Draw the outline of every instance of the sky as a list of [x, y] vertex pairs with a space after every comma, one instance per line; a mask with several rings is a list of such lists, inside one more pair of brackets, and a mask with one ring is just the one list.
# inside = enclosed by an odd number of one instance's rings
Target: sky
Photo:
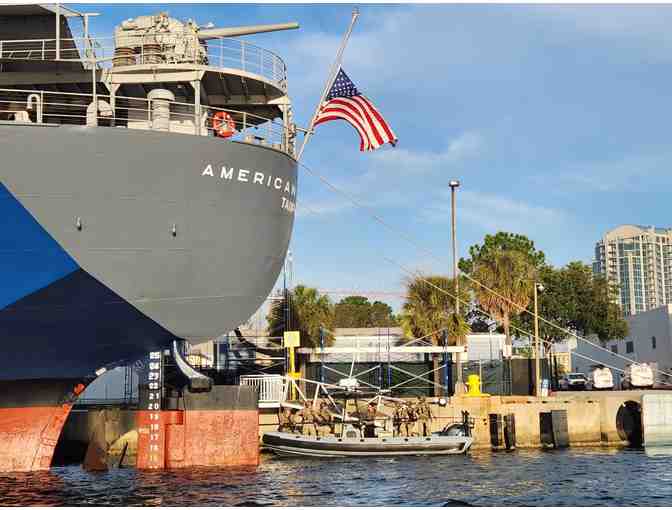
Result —
[[[373, 101], [400, 138], [398, 145], [370, 153], [359, 153], [359, 138], [353, 128], [341, 121], [319, 125], [303, 156], [302, 163], [348, 193], [403, 235], [387, 230], [304, 169], [299, 170], [298, 206], [292, 243], [294, 281], [327, 290], [401, 292], [406, 274], [403, 269], [447, 274], [451, 272], [450, 179], [462, 182], [457, 194], [457, 238], [459, 255], [466, 255], [469, 246], [500, 230], [524, 234], [533, 240], [554, 266], [576, 260], [591, 263], [595, 242], [610, 228], [625, 223], [669, 227], [672, 148], [669, 142], [672, 107], [672, 5], [363, 5], [342, 66], [361, 92]], [[308, 125], [352, 10], [352, 5], [243, 5], [222, 4], [74, 5], [75, 9], [103, 13], [92, 21], [92, 32], [97, 36], [111, 35], [115, 24], [127, 18], [163, 10], [174, 16], [222, 26], [299, 21], [301, 30], [254, 35], [244, 38], [279, 54], [287, 63], [289, 91], [298, 125]], [[400, 300], [391, 297], [387, 300], [397, 307]]]

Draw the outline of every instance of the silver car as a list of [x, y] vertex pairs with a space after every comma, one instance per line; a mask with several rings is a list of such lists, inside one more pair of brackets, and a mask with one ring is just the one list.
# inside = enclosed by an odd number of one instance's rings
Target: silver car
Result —
[[583, 373], [568, 373], [561, 379], [560, 384], [561, 389], [566, 390], [585, 390], [587, 383], [587, 379]]

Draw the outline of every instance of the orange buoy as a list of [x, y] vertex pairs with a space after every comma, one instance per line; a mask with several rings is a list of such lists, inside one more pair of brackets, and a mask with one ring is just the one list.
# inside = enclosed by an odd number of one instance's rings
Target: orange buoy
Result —
[[227, 138], [232, 136], [236, 132], [235, 126], [235, 122], [229, 113], [222, 111], [218, 111], [213, 115], [212, 125], [215, 135], [219, 137]]

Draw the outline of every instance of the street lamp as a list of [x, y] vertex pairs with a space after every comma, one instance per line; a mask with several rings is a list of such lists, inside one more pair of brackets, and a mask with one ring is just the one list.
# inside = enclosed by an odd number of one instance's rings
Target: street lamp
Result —
[[[453, 270], [455, 301], [455, 312], [456, 316], [459, 315], [459, 310], [460, 306], [459, 299], [459, 290], [458, 269], [457, 256], [456, 233], [456, 189], [460, 186], [460, 182], [454, 179], [449, 181], [449, 185], [451, 189], [451, 226], [452, 240]], [[461, 353], [457, 352], [456, 357], [457, 373], [455, 393], [458, 394], [463, 394], [462, 364]]]
[[538, 309], [538, 292], [543, 292], [544, 288], [542, 284], [535, 281], [534, 286], [534, 320], [535, 342], [534, 348], [535, 358], [535, 394], [537, 397], [541, 396], [540, 359], [540, 345], [539, 332]]

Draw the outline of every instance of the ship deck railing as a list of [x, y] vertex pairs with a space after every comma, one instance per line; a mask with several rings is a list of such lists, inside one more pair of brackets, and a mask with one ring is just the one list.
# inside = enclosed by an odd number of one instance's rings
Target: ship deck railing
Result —
[[[0, 121], [57, 125], [79, 125], [147, 130], [206, 136], [215, 136], [213, 122], [218, 111], [227, 113], [235, 125], [235, 131], [230, 137], [221, 139], [242, 142], [269, 147], [292, 155], [294, 151], [290, 127], [278, 121], [245, 111], [207, 106], [190, 103], [133, 97], [93, 94], [0, 88]], [[161, 119], [154, 106], [159, 100], [169, 106], [169, 119]], [[90, 106], [96, 101], [98, 108]]]
[[249, 375], [241, 376], [239, 380], [240, 385], [253, 387], [258, 393], [258, 408], [278, 408], [285, 399], [287, 390], [285, 377], [281, 375], [270, 374], [268, 375]]
[[78, 38], [60, 39], [60, 46], [57, 39], [0, 40], [0, 61], [53, 61], [80, 62], [85, 66], [95, 65], [98, 69], [108, 69], [119, 70], [127, 66], [157, 64], [190, 64], [222, 69], [231, 69], [259, 75], [286, 92], [287, 88], [287, 69], [283, 60], [275, 53], [240, 39], [225, 37], [219, 37], [195, 44], [193, 38], [171, 34], [155, 36], [124, 36], [124, 41], [139, 50], [131, 54], [115, 52], [115, 39], [111, 37], [105, 38]]

